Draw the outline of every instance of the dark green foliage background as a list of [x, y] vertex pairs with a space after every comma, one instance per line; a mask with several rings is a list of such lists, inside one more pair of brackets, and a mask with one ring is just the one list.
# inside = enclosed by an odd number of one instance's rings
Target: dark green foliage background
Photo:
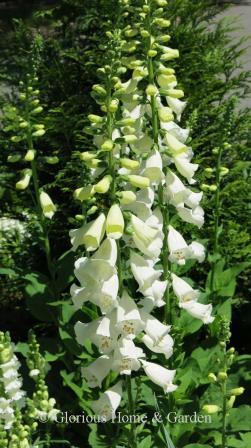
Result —
[[[92, 84], [97, 82], [96, 69], [102, 65], [104, 55], [105, 31], [114, 25], [117, 15], [117, 0], [63, 0], [59, 2], [30, 3], [28, 8], [19, 7], [2, 10], [0, 25], [0, 84], [0, 105], [18, 104], [17, 95], [18, 84], [29, 69], [30, 43], [38, 31], [43, 38], [38, 74], [41, 99], [45, 111], [42, 117], [48, 131], [37, 147], [41, 155], [57, 155], [61, 161], [56, 165], [49, 165], [40, 172], [41, 185], [47, 184], [47, 190], [59, 206], [50, 228], [53, 256], [59, 279], [66, 279], [61, 289], [66, 305], [61, 309], [59, 335], [57, 326], [47, 316], [48, 309], [32, 309], [33, 290], [38, 301], [42, 303], [47, 293], [47, 300], [55, 302], [59, 299], [49, 295], [47, 281], [48, 273], [45, 267], [45, 256], [39, 240], [35, 216], [26, 219], [30, 235], [24, 244], [12, 237], [0, 248], [2, 274], [0, 287], [1, 329], [10, 331], [15, 342], [25, 341], [29, 327], [34, 327], [51, 366], [48, 379], [52, 392], [62, 407], [71, 402], [71, 410], [88, 409], [88, 392], [79, 389], [80, 379], [78, 367], [81, 360], [79, 347], [71, 340], [73, 312], [69, 298], [69, 286], [72, 280], [73, 258], [72, 254], [61, 255], [70, 249], [68, 230], [77, 224], [73, 216], [80, 211], [79, 205], [71, 199], [73, 190], [87, 182], [88, 177], [77, 157], [77, 151], [89, 150], [91, 139], [83, 131], [88, 113], [95, 113], [95, 103], [90, 94]], [[232, 32], [236, 25], [236, 20], [220, 20], [218, 14], [225, 6], [206, 0], [170, 0], [168, 14], [172, 22], [172, 46], [180, 49], [180, 59], [176, 62], [177, 78], [188, 99], [188, 104], [181, 124], [191, 126], [196, 163], [200, 163], [199, 183], [214, 183], [214, 177], [207, 175], [203, 168], [210, 167], [215, 168], [216, 157], [211, 150], [226, 140], [232, 146], [223, 153], [223, 163], [229, 170], [222, 183], [220, 251], [223, 270], [230, 269], [227, 284], [236, 272], [236, 287], [229, 297], [221, 297], [215, 305], [220, 306], [228, 300], [233, 309], [231, 345], [242, 355], [250, 352], [250, 340], [247, 336], [251, 321], [248, 299], [250, 295], [247, 266], [239, 263], [247, 262], [250, 251], [249, 215], [248, 211], [250, 128], [250, 112], [242, 107], [242, 99], [250, 94], [250, 74], [240, 66], [245, 58], [245, 48], [248, 44], [244, 37], [239, 41], [233, 38]], [[15, 186], [20, 166], [6, 163], [7, 156], [12, 153], [14, 147], [1, 126], [0, 131], [0, 195], [2, 215], [23, 220], [23, 211], [31, 212], [26, 205], [29, 201], [28, 193], [16, 193]], [[201, 237], [212, 257], [212, 236], [214, 197], [213, 193], [205, 193], [203, 206], [207, 217], [202, 231], [194, 231], [194, 236]], [[184, 347], [190, 354], [197, 346], [204, 351], [196, 355], [201, 362], [209, 346], [205, 329], [194, 335], [188, 335]], [[210, 256], [208, 261], [198, 267], [191, 267], [194, 280], [204, 289], [210, 268]], [[241, 357], [233, 374], [233, 383], [237, 383], [237, 377], [248, 386], [248, 363], [251, 359]], [[64, 427], [61, 431], [75, 443], [87, 438], [88, 428], [76, 425], [70, 435]], [[199, 447], [198, 440], [179, 434], [180, 443], [192, 443], [191, 448]], [[89, 439], [90, 447], [107, 446], [97, 439], [94, 429]], [[184, 364], [184, 373], [191, 388], [191, 364], [186, 360]], [[150, 406], [151, 399], [148, 386], [144, 385], [142, 395]], [[199, 372], [193, 371], [195, 384], [197, 374], [207, 373], [207, 364]], [[31, 281], [24, 275], [39, 272]], [[90, 359], [92, 353], [88, 348], [83, 358]], [[204, 390], [201, 384], [196, 401]], [[240, 397], [239, 404], [246, 403], [246, 398]], [[86, 320], [91, 317], [86, 309]], [[59, 306], [54, 306], [57, 315]]]

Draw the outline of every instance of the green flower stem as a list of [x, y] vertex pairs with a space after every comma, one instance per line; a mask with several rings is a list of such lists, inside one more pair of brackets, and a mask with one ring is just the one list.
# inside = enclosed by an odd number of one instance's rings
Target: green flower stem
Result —
[[[214, 223], [214, 231], [213, 250], [213, 254], [217, 254], [218, 252], [219, 233], [220, 217], [221, 202], [220, 201], [220, 189], [221, 179], [220, 172], [223, 146], [221, 145], [219, 149], [219, 151], [217, 155], [216, 174], [216, 186], [217, 188], [215, 196], [215, 202]], [[210, 285], [210, 289], [212, 293], [214, 285], [215, 269], [215, 262], [213, 262], [212, 267]]]
[[[50, 274], [52, 282], [53, 288], [56, 293], [55, 280], [55, 274], [52, 261], [51, 254], [51, 250], [49, 238], [45, 220], [41, 206], [40, 202], [39, 191], [39, 187], [38, 174], [35, 160], [31, 161], [32, 176], [35, 194], [36, 202], [37, 214], [40, 225], [42, 230], [44, 246], [44, 249], [46, 257], [48, 270]], [[32, 135], [30, 115], [28, 106], [28, 102], [26, 99], [25, 109], [26, 121], [29, 123], [26, 136], [27, 136], [27, 144], [28, 150], [34, 150]], [[26, 97], [28, 98], [29, 93], [27, 88], [26, 91]]]
[[[170, 279], [170, 268], [168, 258], [169, 254], [168, 249], [167, 239], [168, 235], [169, 213], [168, 205], [165, 203], [164, 198], [163, 186], [161, 182], [158, 189], [158, 200], [160, 208], [162, 213], [163, 219], [163, 231], [164, 237], [161, 258], [163, 269], [163, 279], [168, 281], [167, 287], [164, 294], [164, 299], [166, 304], [165, 309], [164, 322], [170, 325], [172, 321], [170, 295], [169, 287]], [[153, 138], [155, 146], [158, 147], [159, 125], [158, 114], [155, 96], [151, 96], [152, 125], [153, 134]], [[148, 77], [149, 83], [155, 85], [155, 79], [153, 59], [147, 55], [148, 69]], [[149, 51], [151, 48], [151, 11], [149, 6], [147, 22], [147, 31], [149, 32], [148, 45], [147, 50]]]
[[[226, 432], [227, 418], [227, 378], [223, 380], [222, 387], [222, 441], [221, 448], [227, 448], [227, 436]], [[227, 371], [227, 358], [226, 349], [226, 345], [225, 343], [223, 348], [224, 356], [224, 366], [223, 371]]]
[[[134, 403], [132, 394], [131, 379], [130, 375], [126, 375], [126, 382], [128, 399], [129, 409], [129, 413], [132, 417], [134, 414]], [[129, 439], [130, 445], [132, 448], [136, 448], [137, 446], [136, 438], [135, 437], [134, 425], [135, 424], [131, 423], [130, 428], [130, 441]]]

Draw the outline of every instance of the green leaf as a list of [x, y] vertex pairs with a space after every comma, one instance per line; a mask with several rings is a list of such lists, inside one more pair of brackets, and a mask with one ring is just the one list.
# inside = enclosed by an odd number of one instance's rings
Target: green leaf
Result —
[[62, 254], [56, 263], [56, 285], [59, 292], [63, 291], [72, 281], [74, 277], [73, 274], [75, 256], [74, 252], [70, 250]]
[[12, 276], [16, 276], [18, 275], [13, 269], [9, 268], [0, 268], [0, 274], [2, 275], [6, 275], [11, 277]]
[[237, 431], [250, 431], [251, 413], [251, 406], [246, 405], [242, 405], [237, 408], [234, 408], [229, 411], [229, 415], [228, 422], [232, 429], [232, 430]]
[[213, 448], [212, 445], [205, 444], [193, 443], [192, 444], [186, 445], [185, 444], [184, 448]]
[[152, 446], [152, 442], [150, 434], [149, 436], [148, 436], [138, 444], [138, 448], [151, 448]]
[[49, 279], [45, 276], [40, 273], [34, 272], [33, 273], [25, 275], [24, 278], [26, 280], [27, 284], [25, 288], [26, 302], [28, 308], [32, 315], [39, 320], [44, 321], [52, 321], [55, 319], [52, 311], [49, 305], [49, 303], [55, 299], [52, 291], [50, 288]]

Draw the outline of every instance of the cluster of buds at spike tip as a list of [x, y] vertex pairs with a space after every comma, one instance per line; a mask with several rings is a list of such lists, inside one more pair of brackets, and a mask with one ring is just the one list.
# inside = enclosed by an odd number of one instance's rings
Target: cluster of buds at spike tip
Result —
[[[39, 157], [38, 152], [34, 147], [34, 143], [46, 133], [45, 125], [42, 121], [40, 114], [43, 112], [43, 108], [40, 104], [39, 96], [40, 92], [36, 86], [38, 78], [27, 73], [25, 82], [20, 81], [20, 86], [19, 103], [17, 107], [8, 107], [4, 109], [3, 119], [5, 126], [4, 131], [12, 134], [9, 139], [14, 145], [18, 143], [18, 149], [24, 153], [15, 153], [8, 156], [7, 161], [11, 163], [16, 163], [20, 161], [26, 162], [29, 166], [21, 172], [21, 179], [16, 182], [16, 190], [25, 190], [29, 187], [31, 179], [33, 176], [34, 184], [38, 182], [36, 159], [39, 158], [39, 162], [45, 162], [53, 165], [59, 162], [58, 157], [53, 155], [46, 157]], [[43, 196], [42, 200], [45, 204], [45, 211], [44, 215], [51, 218], [55, 210], [52, 203], [49, 204], [50, 198]], [[36, 191], [36, 197], [38, 201], [38, 196]]]

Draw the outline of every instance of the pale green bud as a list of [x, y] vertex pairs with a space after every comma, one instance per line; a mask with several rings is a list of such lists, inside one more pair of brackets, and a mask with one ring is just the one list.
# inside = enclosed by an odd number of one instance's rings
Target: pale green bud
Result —
[[37, 89], [35, 90], [34, 90], [33, 94], [35, 95], [39, 95], [40, 91], [41, 90]]
[[46, 164], [47, 163], [53, 165], [58, 163], [59, 162], [59, 158], [56, 156], [49, 156], [45, 157]]
[[219, 147], [216, 147], [212, 149], [212, 153], [217, 155], [219, 153], [220, 149]]
[[209, 381], [212, 382], [212, 383], [217, 381], [217, 378], [215, 374], [213, 373], [209, 373], [208, 376]]
[[166, 51], [161, 55], [160, 60], [165, 61], [173, 60], [174, 59], [179, 57], [179, 50], [175, 49], [168, 49], [170, 50]]
[[9, 346], [8, 348], [3, 348], [5, 349], [1, 350], [0, 355], [0, 362], [1, 364], [9, 362], [10, 358], [11, 359], [12, 354], [12, 350]]
[[24, 190], [28, 187], [32, 173], [33, 172], [29, 169], [27, 169], [23, 171], [23, 178], [19, 181], [16, 184], [16, 189], [20, 190]]
[[73, 195], [76, 200], [84, 201], [90, 199], [95, 193], [94, 187], [90, 185], [91, 186], [87, 186], [79, 188], [74, 191]]
[[77, 214], [76, 216], [75, 214], [75, 219], [80, 222], [84, 220], [84, 219], [83, 215], [81, 215]]
[[232, 347], [228, 350], [228, 353], [233, 354], [235, 353], [235, 349], [236, 348]]
[[102, 194], [106, 194], [109, 189], [112, 181], [112, 176], [108, 175], [105, 175], [95, 186], [94, 184], [94, 188], [95, 192]]
[[152, 84], [149, 84], [146, 89], [146, 94], [150, 96], [155, 96], [158, 92], [158, 90], [156, 86]]
[[129, 144], [135, 143], [138, 139], [137, 136], [133, 135], [132, 135], [128, 134], [130, 135], [125, 135], [123, 138], [124, 141]]
[[214, 169], [210, 167], [206, 167], [208, 168], [205, 168], [204, 172], [205, 170], [205, 172], [210, 174], [213, 173]]
[[147, 54], [148, 56], [148, 57], [152, 58], [156, 56], [158, 53], [156, 50], [150, 49], [152, 50], [149, 50]]
[[141, 30], [141, 32], [140, 33], [143, 38], [148, 38], [150, 35], [148, 31], [146, 30]]
[[87, 151], [80, 153], [80, 159], [85, 162], [88, 161], [89, 161], [95, 158], [96, 156], [96, 154], [95, 153], [91, 153]]
[[129, 191], [125, 190], [127, 191], [120, 192], [118, 193], [121, 205], [128, 205], [136, 201], [137, 198], [134, 192], [127, 190]]
[[229, 169], [226, 167], [220, 167], [220, 175], [223, 176], [227, 175], [229, 173]]
[[108, 108], [111, 113], [112, 111], [112, 113], [117, 111], [119, 103], [120, 102], [116, 99], [113, 99], [110, 103]]
[[34, 106], [37, 106], [39, 104], [40, 100], [39, 99], [36, 99], [32, 100], [31, 104]]
[[228, 399], [226, 405], [228, 411], [230, 409], [233, 408], [236, 398], [236, 397], [237, 396], [233, 395]]
[[11, 163], [15, 163], [19, 161], [21, 159], [21, 155], [19, 154], [12, 154], [14, 155], [10, 155], [7, 157], [7, 161]]
[[158, 112], [159, 120], [162, 122], [168, 122], [173, 120], [174, 118], [172, 111], [169, 107], [160, 107], [162, 108], [158, 108]]
[[19, 136], [15, 136], [17, 135], [13, 136], [12, 136], [10, 140], [14, 143], [17, 143], [21, 141], [21, 137]]
[[127, 158], [121, 158], [120, 161], [121, 166], [127, 169], [132, 170], [133, 170], [138, 168], [140, 164], [138, 161]]
[[86, 164], [89, 168], [93, 168], [93, 169], [98, 167], [98, 166], [101, 162], [101, 160], [96, 158], [94, 158], [85, 162]]
[[129, 118], [124, 118], [119, 121], [116, 122], [116, 125], [120, 127], [127, 126], [129, 126], [135, 124], [136, 119], [131, 118], [127, 117]]
[[45, 133], [46, 132], [45, 129], [40, 129], [32, 133], [32, 136], [35, 137], [42, 137]]
[[176, 78], [174, 74], [169, 75], [167, 74], [160, 74], [157, 79], [157, 81], [160, 87], [164, 88], [168, 88], [170, 83], [176, 82]]
[[48, 194], [42, 191], [40, 194], [40, 203], [44, 216], [50, 219], [52, 219], [53, 216], [56, 210], [56, 208]]
[[204, 405], [202, 408], [203, 411], [208, 414], [213, 414], [217, 413], [220, 409], [220, 407], [216, 405]]
[[20, 128], [23, 129], [28, 127], [28, 122], [26, 121], [21, 121], [19, 125]]
[[214, 184], [209, 187], [209, 191], [214, 192], [218, 191], [217, 190], [217, 185]]
[[27, 151], [25, 155], [24, 160], [30, 162], [34, 160], [36, 152], [34, 149], [31, 149]]
[[147, 177], [136, 175], [128, 175], [127, 178], [130, 184], [136, 187], [141, 188], [145, 188], [150, 186], [150, 181]]
[[105, 96], [107, 92], [106, 91], [104, 87], [99, 84], [96, 84], [92, 86], [93, 91], [94, 91], [100, 95], [101, 95]]
[[167, 67], [166, 67], [162, 64], [160, 64], [158, 70], [159, 73], [167, 75], [174, 75], [175, 71], [174, 69]]
[[230, 390], [229, 392], [231, 395], [238, 396], [243, 394], [245, 390], [245, 388], [243, 387], [238, 387], [240, 388], [235, 388]]
[[225, 381], [228, 377], [227, 373], [222, 371], [218, 373], [218, 379], [221, 381]]
[[114, 144], [112, 140], [108, 139], [101, 145], [101, 149], [102, 151], [106, 151], [108, 152], [113, 150]]
[[98, 209], [98, 207], [94, 205], [87, 211], [87, 216], [91, 216], [92, 214], [96, 213], [96, 212]]
[[138, 34], [138, 30], [136, 29], [129, 29], [127, 30], [126, 30], [124, 34], [125, 34], [126, 37], [130, 37], [130, 38], [134, 37]]
[[167, 94], [167, 96], [174, 98], [180, 99], [180, 98], [184, 97], [184, 93], [183, 90], [177, 89], [168, 89]]
[[19, 98], [21, 101], [25, 101], [26, 99], [26, 94], [22, 93], [20, 93]]
[[39, 130], [44, 129], [45, 125], [43, 124], [34, 124], [33, 127], [35, 130]]
[[120, 208], [118, 204], [113, 204], [109, 210], [106, 220], [106, 232], [107, 236], [114, 239], [118, 239], [122, 237], [124, 230], [124, 220], [123, 215]]
[[43, 107], [41, 106], [40, 106], [36, 107], [36, 108], [32, 110], [32, 114], [36, 114], [34, 115], [41, 113], [43, 111]]
[[165, 28], [169, 27], [171, 23], [170, 20], [162, 19], [164, 18], [158, 18], [154, 19], [154, 24], [161, 28]]
[[103, 117], [97, 115], [91, 114], [90, 115], [89, 113], [88, 118], [90, 121], [91, 122], [97, 124], [104, 122], [103, 121]]
[[165, 43], [169, 42], [171, 38], [171, 36], [167, 34], [165, 35], [159, 36], [158, 39], [160, 42]]
[[155, 0], [158, 6], [163, 7], [168, 5], [168, 4], [167, 0]]

